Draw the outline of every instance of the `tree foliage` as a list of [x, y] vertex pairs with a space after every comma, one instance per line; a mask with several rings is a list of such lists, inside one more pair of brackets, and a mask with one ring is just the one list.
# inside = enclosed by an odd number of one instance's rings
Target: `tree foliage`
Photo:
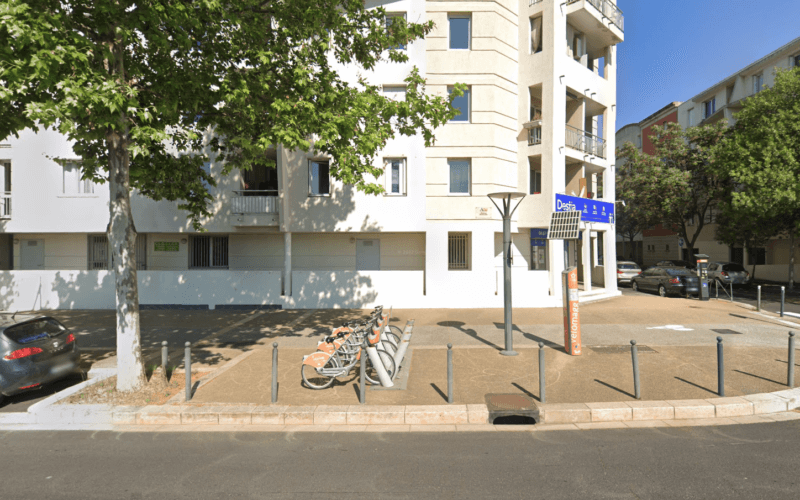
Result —
[[[151, 199], [178, 201], [197, 230], [203, 217], [210, 216], [208, 188], [216, 183], [202, 168], [206, 160], [224, 162], [224, 173], [265, 161], [266, 149], [277, 144], [292, 149], [313, 149], [332, 158], [331, 176], [371, 194], [383, 190], [371, 177], [383, 173], [372, 164], [376, 154], [395, 134], [421, 134], [431, 145], [434, 129], [456, 114], [447, 98], [426, 95], [422, 78], [415, 69], [406, 77], [407, 91], [405, 101], [389, 100], [359, 72], [376, 69], [381, 62], [407, 62], [406, 51], [391, 49], [421, 38], [432, 30], [432, 23], [414, 24], [398, 18], [387, 27], [384, 9], [366, 9], [362, 0], [3, 0], [0, 7], [0, 138], [28, 128], [54, 127], [74, 142], [74, 152], [82, 158], [83, 177], [110, 184], [109, 234], [115, 271], [117, 304], [118, 387], [129, 390], [142, 385], [138, 319], [138, 292], [134, 258], [136, 234], [130, 208], [130, 192], [134, 189]], [[462, 94], [463, 87], [458, 85], [451, 98]], [[344, 66], [354, 77], [343, 79]]]
[[[678, 123], [667, 123], [663, 126], [654, 126], [651, 139], [656, 152], [652, 155], [641, 152], [629, 143], [624, 144], [617, 157], [624, 162], [617, 172], [617, 196], [631, 206], [626, 208], [628, 216], [642, 227], [661, 224], [676, 231], [687, 242], [688, 248], [693, 248], [704, 226], [707, 212], [722, 198], [728, 186], [727, 181], [715, 174], [712, 163], [714, 149], [726, 132], [723, 124], [704, 125], [683, 130]], [[691, 220], [698, 221], [695, 226], [688, 225]]]
[[[741, 110], [734, 115], [736, 122], [727, 137], [720, 143], [715, 155], [714, 165], [716, 176], [728, 178], [734, 187], [721, 207], [727, 227], [721, 228], [720, 237], [736, 235], [736, 226], [740, 224], [757, 227], [759, 232], [772, 237], [790, 232], [793, 241], [800, 232], [800, 69], [788, 70], [777, 69], [774, 86], [763, 90], [745, 100]], [[789, 280], [793, 286], [793, 265], [791, 265]]]

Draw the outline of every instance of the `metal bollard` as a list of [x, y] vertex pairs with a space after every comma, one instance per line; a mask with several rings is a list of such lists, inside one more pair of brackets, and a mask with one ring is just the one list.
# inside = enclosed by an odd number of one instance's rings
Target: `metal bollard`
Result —
[[192, 396], [191, 371], [191, 351], [190, 342], [186, 341], [185, 346], [185, 397], [185, 401], [190, 401]]
[[789, 333], [789, 341], [788, 364], [788, 386], [793, 389], [794, 386], [795, 359], [795, 334], [792, 330]]
[[757, 311], [760, 312], [761, 312], [761, 288], [760, 284], [757, 288]]
[[724, 368], [723, 345], [723, 341], [722, 337], [718, 336], [717, 339], [718, 344], [717, 345], [718, 369], [718, 394], [721, 398], [725, 396], [724, 389]]
[[733, 294], [733, 282], [731, 282], [730, 289], [730, 302], [732, 302], [734, 301]]
[[366, 373], [365, 375], [366, 365], [365, 358], [367, 357], [366, 346], [366, 340], [362, 343], [362, 348], [360, 352], [360, 370], [359, 401], [361, 405], [365, 404], [366, 390]]
[[636, 400], [641, 399], [640, 384], [639, 370], [638, 357], [638, 349], [635, 340], [631, 340], [631, 351], [633, 367], [634, 383], [635, 396]]
[[453, 404], [453, 365], [452, 348], [452, 344], [448, 342], [447, 347], [448, 348], [447, 355], [447, 375], [448, 391], [447, 396], [448, 404]]
[[780, 317], [784, 317], [785, 301], [785, 287], [781, 285], [781, 300], [780, 313]]
[[716, 299], [719, 299], [719, 282], [720, 281], [716, 280], [715, 281]]
[[161, 363], [162, 369], [164, 376], [166, 376], [168, 360], [168, 341], [162, 341]]
[[545, 360], [544, 343], [539, 341], [539, 398], [541, 403], [544, 404], [546, 403], [546, 394], [545, 371]]
[[272, 375], [271, 398], [271, 402], [276, 404], [277, 400], [278, 378], [278, 343], [274, 341], [273, 345], [272, 368]]

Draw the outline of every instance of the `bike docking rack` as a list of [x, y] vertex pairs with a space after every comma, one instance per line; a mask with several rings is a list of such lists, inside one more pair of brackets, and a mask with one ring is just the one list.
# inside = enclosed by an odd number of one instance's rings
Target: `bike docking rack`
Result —
[[[302, 357], [301, 374], [305, 387], [316, 390], [328, 388], [340, 377], [349, 375], [352, 370], [358, 369], [360, 381], [372, 383], [372, 389], [406, 389], [411, 355], [409, 348], [414, 320], [408, 322], [404, 331], [394, 325], [390, 325], [391, 309], [387, 313], [378, 305], [367, 320], [348, 321], [321, 340], [315, 353]], [[400, 373], [400, 387], [394, 381]], [[363, 393], [365, 386], [361, 385], [360, 392]]]

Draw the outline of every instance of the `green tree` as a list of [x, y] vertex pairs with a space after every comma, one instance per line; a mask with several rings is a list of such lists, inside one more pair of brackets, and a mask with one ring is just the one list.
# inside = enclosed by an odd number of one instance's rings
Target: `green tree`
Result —
[[[625, 162], [617, 171], [617, 198], [625, 200], [630, 207], [628, 215], [642, 227], [661, 224], [676, 231], [687, 243], [687, 248], [693, 248], [705, 224], [706, 215], [722, 198], [727, 189], [728, 182], [714, 174], [712, 163], [714, 149], [726, 132], [723, 124], [704, 125], [683, 130], [678, 123], [668, 123], [661, 127], [653, 127], [654, 134], [650, 136], [656, 152], [652, 155], [637, 150], [631, 143], [626, 143], [619, 151], [618, 158]], [[692, 220], [697, 221], [697, 225], [689, 225]]]
[[27, 128], [54, 127], [74, 142], [74, 152], [82, 158], [83, 177], [110, 184], [110, 238], [116, 279], [118, 391], [134, 391], [144, 383], [140, 341], [138, 291], [134, 257], [136, 232], [131, 215], [131, 189], [156, 200], [178, 201], [197, 230], [209, 212], [210, 195], [206, 186], [217, 184], [202, 168], [209, 159], [225, 163], [224, 173], [265, 161], [265, 150], [274, 145], [319, 151], [332, 157], [331, 176], [372, 194], [383, 190], [372, 178], [382, 171], [373, 165], [374, 155], [395, 135], [421, 133], [428, 145], [433, 141], [433, 130], [456, 114], [447, 98], [425, 95], [424, 82], [415, 69], [408, 75], [406, 101], [389, 100], [363, 78], [348, 82], [339, 75], [343, 65], [358, 71], [374, 69], [380, 61], [402, 62], [408, 59], [405, 51], [392, 49], [427, 35], [433, 23], [416, 24], [397, 19], [387, 27], [384, 9], [365, 9], [363, 0], [172, 0], [5, 0], [0, 7], [0, 138]]
[[789, 235], [790, 243], [789, 288], [794, 286], [794, 248], [800, 234], [800, 131], [800, 69], [776, 70], [774, 87], [767, 88], [745, 100], [742, 109], [734, 115], [736, 122], [730, 133], [719, 145], [714, 163], [717, 175], [728, 177], [736, 189], [732, 191], [724, 208], [728, 220], [736, 222], [747, 220], [771, 228], [774, 236], [783, 233]]
[[[625, 205], [617, 204], [616, 209], [616, 231], [622, 238], [622, 259], [627, 260], [629, 256], [632, 256], [631, 260], [635, 260], [638, 256], [634, 245], [634, 238], [649, 226], [634, 218], [635, 210], [625, 200]], [[625, 242], [626, 236], [631, 247], [626, 251], [626, 247]]]

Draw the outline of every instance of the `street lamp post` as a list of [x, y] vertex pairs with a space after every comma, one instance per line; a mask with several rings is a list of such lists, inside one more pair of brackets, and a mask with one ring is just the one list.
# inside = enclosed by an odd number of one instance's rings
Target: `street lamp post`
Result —
[[[513, 350], [512, 325], [512, 298], [511, 275], [512, 254], [511, 243], [511, 217], [515, 211], [525, 194], [520, 192], [500, 192], [488, 194], [489, 197], [500, 212], [503, 218], [503, 245], [504, 295], [505, 349], [501, 351], [502, 355], [511, 356], [515, 356], [519, 353]], [[512, 208], [512, 200], [519, 200], [516, 205]], [[501, 200], [502, 208], [494, 201]]]

